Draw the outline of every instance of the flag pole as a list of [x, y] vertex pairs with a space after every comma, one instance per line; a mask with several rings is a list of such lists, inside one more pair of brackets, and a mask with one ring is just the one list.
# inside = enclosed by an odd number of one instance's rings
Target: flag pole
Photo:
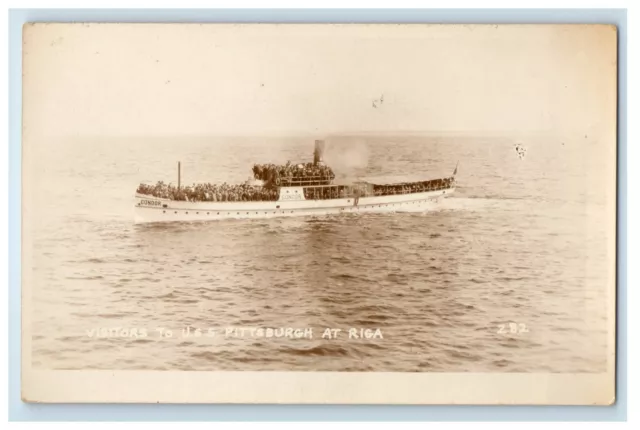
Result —
[[181, 163], [179, 160], [178, 165], [178, 189], [180, 189], [181, 183]]

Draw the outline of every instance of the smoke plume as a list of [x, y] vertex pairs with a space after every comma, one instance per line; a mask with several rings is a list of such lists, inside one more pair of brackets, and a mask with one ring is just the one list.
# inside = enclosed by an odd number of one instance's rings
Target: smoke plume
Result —
[[325, 163], [332, 168], [337, 178], [356, 178], [357, 176], [365, 174], [369, 159], [369, 151], [368, 147], [363, 139], [349, 138], [336, 139], [336, 138], [326, 141], [323, 157]]

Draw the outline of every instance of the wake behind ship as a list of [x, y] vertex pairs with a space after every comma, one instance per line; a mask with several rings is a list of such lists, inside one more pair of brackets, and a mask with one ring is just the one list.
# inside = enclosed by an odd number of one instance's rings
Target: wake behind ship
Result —
[[201, 221], [227, 219], [268, 218], [298, 216], [314, 216], [350, 213], [422, 212], [433, 207], [455, 191], [457, 166], [450, 177], [422, 181], [404, 182], [351, 181], [347, 182], [336, 180], [333, 171], [323, 161], [324, 141], [316, 140], [313, 163], [277, 165], [254, 165], [253, 170], [253, 181], [237, 185], [200, 184], [186, 187], [180, 185], [180, 178], [177, 186], [160, 182], [154, 185], [141, 184], [135, 193], [134, 222], [139, 223], [183, 221]]

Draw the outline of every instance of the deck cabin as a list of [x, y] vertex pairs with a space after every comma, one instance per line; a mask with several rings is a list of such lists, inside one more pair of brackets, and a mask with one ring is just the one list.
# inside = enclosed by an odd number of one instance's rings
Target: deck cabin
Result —
[[333, 199], [356, 198], [391, 195], [418, 193], [436, 191], [451, 188], [454, 182], [454, 177], [424, 181], [387, 184], [376, 184], [366, 181], [345, 182], [331, 180], [327, 178], [313, 177], [304, 178], [287, 178], [281, 181], [289, 186], [280, 186], [279, 201], [302, 200], [320, 200]]

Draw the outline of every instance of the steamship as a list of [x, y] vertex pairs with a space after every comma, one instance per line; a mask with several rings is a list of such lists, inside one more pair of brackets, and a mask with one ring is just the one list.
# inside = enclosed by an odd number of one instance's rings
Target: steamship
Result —
[[[267, 200], [235, 201], [193, 201], [159, 197], [148, 193], [136, 192], [134, 207], [134, 223], [146, 223], [186, 221], [203, 221], [227, 219], [254, 219], [302, 216], [319, 216], [337, 214], [381, 213], [390, 212], [422, 212], [432, 208], [455, 192], [458, 165], [449, 177], [416, 181], [375, 179], [351, 181], [346, 182], [325, 177], [279, 177], [271, 183], [259, 185], [269, 188], [271, 198]], [[324, 141], [316, 139], [313, 165], [323, 165]]]

